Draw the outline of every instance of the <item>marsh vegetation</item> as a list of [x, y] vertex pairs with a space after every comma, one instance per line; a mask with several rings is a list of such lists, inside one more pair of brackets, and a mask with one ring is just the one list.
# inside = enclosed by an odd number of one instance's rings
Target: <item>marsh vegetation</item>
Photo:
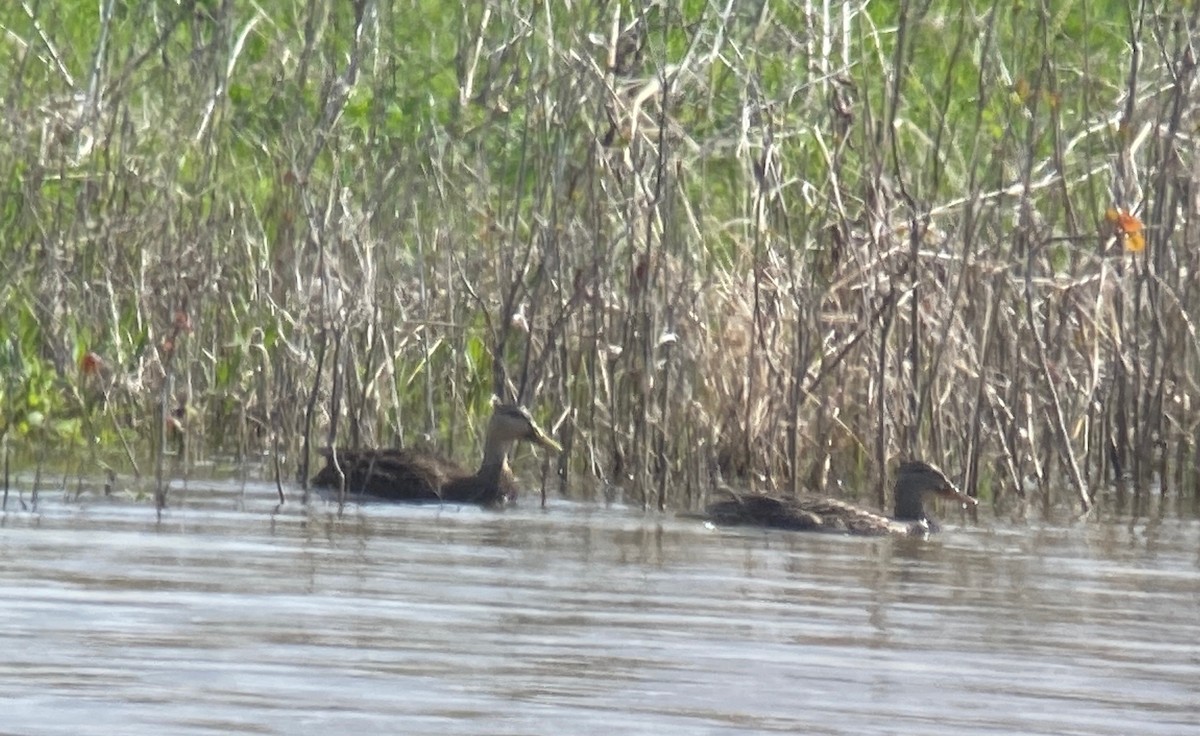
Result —
[[23, 1], [0, 7], [0, 323], [0, 425], [7, 457], [67, 473], [165, 476], [214, 457], [261, 461], [284, 483], [309, 476], [318, 447], [438, 443], [447, 454], [473, 458], [493, 395], [527, 404], [565, 449], [540, 469], [549, 492], [590, 499], [605, 494], [650, 507], [692, 507], [718, 481], [773, 491], [829, 487], [834, 478], [883, 499], [897, 457], [931, 458], [999, 506], [1085, 507], [1115, 481], [1197, 497], [1198, 295], [1195, 11], [1173, 3], [898, 3], [834, 4], [657, 0], [544, 3], [365, 0], [343, 2], [176, 0], [82, 3]]

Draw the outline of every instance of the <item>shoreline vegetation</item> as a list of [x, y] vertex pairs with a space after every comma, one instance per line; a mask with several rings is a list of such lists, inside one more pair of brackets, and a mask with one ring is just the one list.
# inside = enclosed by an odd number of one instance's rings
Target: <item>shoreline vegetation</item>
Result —
[[846, 488], [884, 509], [898, 459], [930, 459], [1000, 512], [1086, 511], [1106, 488], [1200, 498], [1197, 254], [1197, 12], [1172, 3], [888, 3], [838, 4], [655, 0], [544, 3], [365, 0], [338, 3], [102, 0], [98, 3], [11, 2], [0, 8], [0, 325], [0, 434], [7, 463], [73, 475], [155, 478], [160, 509], [169, 479], [216, 458], [262, 463], [283, 487], [313, 475], [319, 448], [430, 444], [463, 461], [476, 457], [493, 396], [521, 402], [564, 448], [561, 457], [516, 458], [522, 477], [549, 493], [666, 509], [696, 509], [719, 484], [775, 493]]

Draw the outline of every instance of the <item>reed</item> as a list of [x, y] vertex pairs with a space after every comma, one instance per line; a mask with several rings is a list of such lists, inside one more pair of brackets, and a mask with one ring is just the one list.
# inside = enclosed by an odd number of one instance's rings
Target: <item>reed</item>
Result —
[[0, 431], [6, 451], [38, 465], [38, 448], [74, 446], [81, 475], [103, 468], [156, 475], [159, 505], [167, 503], [166, 479], [212, 459], [264, 462], [284, 494], [323, 445], [398, 447], [428, 437], [450, 455], [472, 456], [493, 395], [530, 405], [566, 451], [541, 473], [548, 492], [694, 509], [717, 481], [779, 493], [853, 480], [889, 508], [884, 468], [898, 457], [931, 457], [1001, 509], [1087, 508], [1107, 488], [1197, 493], [1197, 249], [1190, 246], [1196, 101], [1191, 43], [1197, 19], [1185, 9], [1095, 2], [1065, 8], [949, 2], [848, 5], [819, 16], [800, 4], [662, 2], [554, 3], [360, 0], [350, 3], [105, 2], [96, 5], [7, 3], [4, 8], [0, 173]]

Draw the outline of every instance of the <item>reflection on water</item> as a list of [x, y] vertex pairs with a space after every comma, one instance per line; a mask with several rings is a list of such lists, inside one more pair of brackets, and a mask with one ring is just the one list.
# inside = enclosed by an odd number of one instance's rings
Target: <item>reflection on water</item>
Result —
[[325, 505], [274, 510], [273, 485], [193, 484], [159, 525], [147, 505], [97, 500], [67, 503], [44, 494], [37, 514], [11, 511], [0, 519], [0, 678], [4, 696], [2, 732], [23, 734], [330, 733], [539, 734], [543, 733], [1180, 734], [1200, 728], [1200, 598], [1200, 526], [1192, 520], [1114, 521], [1067, 527], [1012, 527], [1001, 524], [953, 529], [930, 541], [711, 530], [694, 522], [565, 504], [496, 514], [463, 508], [352, 506], [340, 519]]

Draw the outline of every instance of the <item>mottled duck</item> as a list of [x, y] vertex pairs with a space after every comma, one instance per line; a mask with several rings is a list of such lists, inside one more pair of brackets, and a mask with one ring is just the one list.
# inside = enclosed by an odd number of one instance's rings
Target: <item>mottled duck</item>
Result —
[[562, 448], [536, 424], [525, 409], [511, 404], [501, 404], [494, 408], [485, 439], [483, 460], [477, 472], [471, 473], [435, 453], [417, 449], [325, 450], [326, 466], [312, 478], [312, 485], [318, 488], [337, 489], [340, 483], [339, 466], [344, 477], [346, 493], [392, 502], [439, 502], [488, 506], [500, 506], [514, 501], [519, 488], [508, 464], [508, 455], [516, 441], [523, 440], [558, 453]]
[[926, 511], [925, 502], [934, 496], [952, 499], [964, 505], [975, 505], [977, 501], [961, 491], [936, 467], [920, 461], [906, 461], [899, 466], [896, 477], [894, 514], [893, 518], [834, 499], [808, 496], [785, 498], [753, 493], [741, 494], [731, 493], [731, 498], [711, 504], [706, 510], [707, 519], [716, 525], [747, 525], [792, 530], [829, 531], [863, 535], [909, 534], [922, 535], [940, 530], [938, 524]]

